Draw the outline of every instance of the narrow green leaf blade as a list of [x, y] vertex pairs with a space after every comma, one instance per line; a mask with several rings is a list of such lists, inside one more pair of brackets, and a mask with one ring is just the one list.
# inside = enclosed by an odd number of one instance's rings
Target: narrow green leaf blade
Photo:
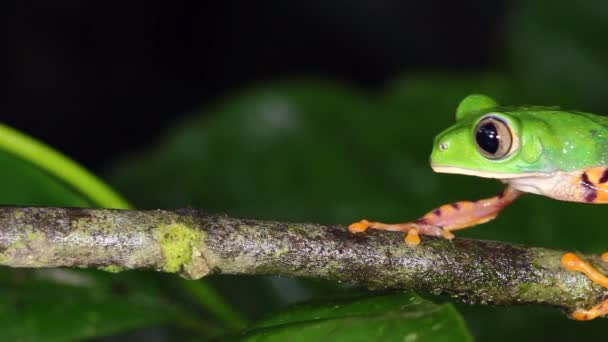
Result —
[[[150, 286], [151, 282], [143, 273], [131, 273], [117, 275], [99, 272], [58, 269], [35, 270], [0, 268], [0, 341], [29, 340], [42, 341], [73, 340], [119, 333], [128, 329], [177, 320], [181, 313], [170, 304], [157, 286]], [[24, 134], [6, 126], [0, 125], [0, 204], [15, 205], [89, 207], [109, 207], [120, 208], [128, 206], [124, 200], [100, 180], [73, 161], [47, 146]]]

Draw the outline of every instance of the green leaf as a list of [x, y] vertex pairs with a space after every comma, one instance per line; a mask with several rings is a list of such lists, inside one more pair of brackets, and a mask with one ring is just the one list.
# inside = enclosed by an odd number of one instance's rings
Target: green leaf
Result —
[[[157, 146], [132, 156], [115, 169], [112, 181], [138, 204], [149, 207], [196, 206], [212, 212], [225, 212], [236, 216], [345, 224], [364, 218], [398, 222], [416, 218], [441, 204], [461, 200], [473, 200], [496, 195], [504, 186], [497, 181], [466, 176], [434, 174], [427, 164], [433, 136], [453, 123], [457, 104], [469, 93], [483, 93], [506, 105], [526, 104], [527, 100], [512, 89], [526, 89], [527, 85], [513, 84], [499, 76], [421, 76], [400, 80], [380, 95], [365, 94], [333, 83], [279, 83], [248, 89], [202, 111], [203, 117], [192, 116], [172, 127]], [[504, 211], [496, 220], [475, 228], [457, 232], [458, 236], [497, 240], [556, 248], [601, 252], [607, 245], [597, 227], [603, 227], [606, 219], [605, 207], [566, 203], [531, 195], [523, 197]], [[551, 308], [525, 307], [509, 309], [460, 306], [475, 336], [500, 340], [526, 340], [537, 331], [555, 340], [563, 336], [602, 336], [602, 321], [580, 324], [570, 321], [558, 310]], [[244, 296], [241, 302], [258, 309], [250, 312], [258, 315], [269, 309], [270, 303], [319, 298], [339, 286], [324, 285], [313, 289], [304, 281], [273, 279], [266, 283], [267, 291], [256, 292], [256, 296]], [[267, 280], [241, 279], [230, 287], [221, 287], [225, 294], [248, 294], [252, 284]], [[552, 105], [549, 101], [531, 103]], [[552, 329], [537, 329], [548, 325]]]
[[[0, 203], [15, 205], [77, 206], [116, 208], [130, 208], [129, 204], [94, 175], [70, 159], [42, 143], [22, 133], [4, 125], [0, 125], [0, 189]], [[135, 326], [152, 324], [160, 320], [175, 320], [177, 315], [168, 315], [165, 308], [159, 306], [155, 310], [137, 305], [129, 296], [114, 298], [111, 292], [107, 293], [103, 292], [108, 303], [119, 302], [129, 307], [115, 306], [118, 314], [107, 310], [96, 311], [90, 304], [91, 299], [97, 300], [101, 297], [92, 290], [88, 292], [82, 291], [73, 296], [71, 291], [57, 291], [57, 287], [52, 287], [47, 290], [35, 293], [39, 296], [43, 294], [49, 298], [48, 302], [72, 303], [64, 309], [67, 324], [61, 329], [67, 334], [78, 334], [86, 331], [90, 335], [91, 331], [116, 331]], [[243, 321], [207, 283], [197, 282], [184, 287], [204, 306], [230, 326], [234, 328], [242, 326]], [[150, 304], [155, 303], [164, 296], [158, 289], [139, 285], [132, 281], [131, 286], [138, 297], [147, 297]], [[111, 277], [117, 279], [142, 278], [141, 274], [117, 275], [94, 274], [95, 283]], [[27, 319], [35, 321], [37, 316], [44, 320], [43, 312], [39, 312], [40, 306], [35, 306], [29, 311], [30, 315]], [[32, 333], [43, 336], [49, 326], [36, 322]], [[83, 311], [88, 314], [94, 315], [97, 319], [84, 325], [83, 321], [76, 319], [82, 317]], [[22, 286], [27, 289], [29, 285], [37, 286], [35, 279], [31, 279], [31, 283]], [[118, 320], [121, 324], [112, 324]], [[70, 296], [68, 301], [64, 296]], [[139, 291], [134, 290], [141, 287]]]
[[[211, 107], [202, 109], [202, 117], [191, 116], [171, 127], [158, 146], [126, 157], [115, 169], [111, 178], [113, 184], [142, 208], [196, 206], [210, 212], [224, 212], [235, 216], [344, 224], [366, 217], [394, 221], [417, 217], [452, 196], [480, 196], [485, 188], [476, 178], [458, 182], [434, 175], [428, 165], [428, 155], [433, 136], [454, 120], [456, 106], [468, 93], [479, 92], [495, 97], [499, 102], [510, 103], [509, 84], [495, 75], [484, 76], [424, 77], [411, 78], [393, 85], [384, 95], [370, 96], [336, 84], [324, 82], [296, 82], [273, 84], [246, 90]], [[308, 282], [289, 279], [250, 278], [234, 280], [229, 287], [214, 280], [228, 297], [241, 296], [235, 302], [254, 316], [268, 312], [276, 302], [290, 303], [337, 292], [338, 284], [325, 283], [321, 286], [310, 286]], [[252, 288], [256, 288], [256, 296], [249, 295]], [[263, 283], [267, 291], [258, 290]]]
[[23, 271], [3, 272], [0, 283], [0, 339], [8, 341], [45, 341], [72, 340], [109, 335], [138, 327], [170, 321], [181, 316], [177, 308], [142, 286], [134, 286], [120, 276], [103, 282], [97, 274], [71, 270], [55, 269], [32, 272]]
[[[574, 104], [576, 108], [591, 109], [607, 100], [603, 72], [593, 74], [597, 68], [583, 65], [579, 69], [565, 64], [569, 60], [560, 54], [560, 48], [545, 49], [545, 36], [569, 40], [565, 47], [568, 54], [583, 52], [569, 49], [575, 43], [604, 50], [605, 44], [596, 39], [594, 44], [578, 32], [573, 40], [562, 27], [575, 25], [543, 14], [549, 6], [544, 3], [528, 2], [517, 5], [528, 10], [525, 24], [554, 28], [555, 32], [534, 31], [534, 39], [528, 39], [525, 26], [511, 27], [522, 32], [509, 38], [514, 45], [521, 38], [520, 57], [512, 66], [519, 77], [515, 82], [496, 75], [444, 75], [409, 77], [389, 87], [380, 95], [365, 94], [346, 87], [326, 82], [290, 83], [285, 82], [247, 89], [201, 111], [206, 115], [193, 115], [172, 127], [158, 145], [132, 156], [114, 170], [113, 183], [137, 203], [147, 207], [197, 206], [211, 212], [225, 212], [236, 216], [346, 224], [362, 218], [393, 222], [415, 219], [438, 205], [459, 200], [474, 200], [498, 194], [504, 185], [492, 180], [456, 175], [435, 175], [427, 165], [433, 137], [453, 123], [457, 105], [469, 93], [483, 93], [506, 105], [536, 104], [541, 105]], [[475, 228], [457, 232], [457, 236], [497, 240], [556, 248], [600, 252], [608, 247], [601, 230], [606, 220], [606, 207], [561, 202], [531, 195], [524, 196], [505, 210], [496, 220]], [[476, 307], [466, 310], [466, 317], [475, 335], [500, 340], [525, 340], [531, 331], [541, 331], [549, 338], [558, 339], [569, 334], [602, 338], [600, 323], [572, 324], [557, 309], [545, 308], [540, 315], [534, 307], [512, 309]], [[303, 282], [273, 279], [266, 285], [273, 297], [258, 295], [244, 299], [256, 304], [258, 314], [278, 299], [287, 302], [323, 295], [329, 288], [310, 290]], [[248, 293], [249, 285], [256, 280], [243, 281], [224, 293]], [[573, 87], [583, 90], [570, 91], [570, 77], [578, 78]], [[605, 25], [606, 21], [596, 20], [581, 25]], [[589, 75], [589, 84], [575, 72]], [[592, 94], [594, 100], [577, 102]], [[553, 65], [555, 59], [561, 60], [559, 66]], [[569, 11], [570, 3], [561, 10]]]
[[[0, 203], [11, 204], [81, 206], [86, 204], [111, 208], [126, 208], [130, 206], [121, 197], [90, 172], [52, 148], [22, 133], [7, 126], [0, 124], [0, 149], [3, 154], [0, 158], [0, 167], [4, 176], [0, 182], [7, 186], [8, 192], [3, 185], [0, 195]], [[50, 201], [43, 203], [36, 203], [45, 199]]]
[[[416, 218], [438, 205], [460, 200], [485, 198], [499, 193], [504, 185], [496, 181], [467, 176], [434, 174], [428, 165], [428, 156], [434, 136], [453, 123], [457, 104], [469, 93], [484, 93], [505, 105], [526, 103], [501, 76], [427, 76], [411, 77], [388, 87], [384, 94], [374, 96], [362, 94], [343, 86], [325, 83], [283, 83], [248, 89], [204, 110], [204, 117], [192, 117], [173, 126], [158, 146], [136, 156], [115, 171], [112, 181], [136, 202], [148, 207], [197, 206], [212, 212], [225, 212], [236, 216], [345, 224], [363, 218], [398, 222]], [[532, 195], [523, 197], [504, 211], [497, 219], [482, 226], [457, 232], [458, 236], [497, 240], [556, 248], [601, 252], [606, 246], [601, 230], [606, 218], [605, 207], [567, 203]], [[557, 309], [530, 307], [508, 309], [458, 306], [466, 310], [465, 315], [475, 336], [500, 340], [526, 340], [539, 325], [552, 327], [541, 333], [554, 339], [577, 333], [601, 336], [601, 321], [579, 324], [570, 321]], [[268, 291], [259, 291], [239, 303], [254, 308], [249, 311], [258, 315], [280, 303], [321, 297], [338, 286], [325, 285], [312, 290], [304, 281], [273, 279], [265, 284]], [[267, 280], [244, 279], [233, 285], [228, 297], [247, 295], [253, 281], [258, 286]]]
[[[138, 327], [170, 321], [185, 320], [184, 314], [170, 304], [157, 286], [151, 286], [157, 281], [139, 273], [115, 275], [96, 271], [83, 271], [59, 269], [33, 270], [2, 268], [0, 274], [0, 340], [72, 340], [111, 334]], [[126, 207], [126, 202], [93, 175], [66, 157], [30, 137], [0, 124], [0, 203], [12, 205], [83, 206]]]
[[462, 320], [454, 308], [450, 304], [437, 305], [412, 294], [396, 294], [364, 298], [357, 300], [329, 302], [295, 306], [260, 322], [241, 336], [243, 341], [320, 341], [324, 340], [351, 341], [466, 341], [472, 340]]
[[6, 205], [61, 206], [83, 207], [92, 206], [92, 203], [84, 196], [37, 167], [5, 151], [0, 150], [0, 193], [0, 204]]
[[[495, 95], [498, 101], [507, 101], [504, 81], [494, 76], [482, 77], [430, 77], [408, 80], [391, 87], [387, 96], [372, 97], [333, 83], [323, 82], [291, 82], [249, 89], [212, 107], [201, 110], [205, 115], [184, 120], [171, 127], [159, 146], [127, 156], [113, 172], [112, 183], [142, 208], [196, 206], [211, 212], [226, 212], [235, 216], [293, 220], [312, 220], [322, 222], [346, 222], [357, 219], [362, 215], [380, 217], [392, 216], [396, 219], [419, 214], [433, 204], [429, 199], [430, 190], [436, 190], [437, 182], [428, 165], [428, 156], [433, 135], [453, 121], [456, 107], [462, 98], [474, 91]], [[426, 201], [414, 201], [413, 206], [403, 206], [404, 194], [410, 196], [424, 195]]]

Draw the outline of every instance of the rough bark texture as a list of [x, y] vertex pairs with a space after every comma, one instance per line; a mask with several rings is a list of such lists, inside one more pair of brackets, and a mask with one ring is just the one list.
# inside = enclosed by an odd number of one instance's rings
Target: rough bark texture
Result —
[[[248, 220], [204, 214], [197, 210], [157, 210], [143, 211], [61, 208], [30, 208], [2, 207], [0, 211], [0, 264], [13, 267], [97, 267], [113, 272], [129, 269], [152, 269], [173, 273], [194, 279], [213, 274], [281, 275], [326, 279], [364, 285], [373, 288], [402, 288], [437, 294], [448, 294], [464, 302], [506, 305], [530, 303], [558, 306], [567, 310], [589, 307], [602, 299], [608, 292], [579, 273], [567, 271], [560, 266], [561, 251], [496, 242], [461, 239], [447, 240], [423, 237], [423, 243], [414, 249], [403, 244], [403, 234], [374, 231], [355, 236], [341, 226]], [[608, 270], [598, 257], [581, 256], [602, 271]]]

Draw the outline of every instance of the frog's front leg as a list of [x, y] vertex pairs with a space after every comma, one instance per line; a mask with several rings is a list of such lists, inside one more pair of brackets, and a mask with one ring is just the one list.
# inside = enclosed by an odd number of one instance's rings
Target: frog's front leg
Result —
[[[586, 275], [594, 282], [608, 289], [608, 278], [599, 272], [590, 265], [579, 258], [573, 253], [567, 253], [562, 256], [561, 261], [562, 266], [567, 269], [573, 271], [580, 271]], [[607, 299], [589, 309], [578, 309], [571, 313], [571, 317], [576, 320], [590, 320], [608, 314], [608, 299]], [[603, 254], [602, 255], [602, 259], [608, 263], [608, 252]]]
[[443, 205], [429, 212], [422, 217], [414, 221], [410, 222], [394, 224], [389, 224], [364, 220], [352, 224], [348, 227], [350, 232], [355, 233], [363, 232], [370, 228], [381, 230], [396, 231], [407, 232], [405, 242], [411, 246], [417, 246], [420, 242], [419, 235], [440, 236], [449, 239], [455, 237], [450, 231], [471, 227], [492, 220], [504, 207], [512, 202], [523, 193], [508, 185], [507, 187], [501, 194], [489, 198], [476, 201], [462, 201], [449, 204]]

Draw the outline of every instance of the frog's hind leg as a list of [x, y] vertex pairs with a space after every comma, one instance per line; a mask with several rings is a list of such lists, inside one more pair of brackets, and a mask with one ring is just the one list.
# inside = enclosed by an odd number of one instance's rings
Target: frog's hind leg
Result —
[[449, 204], [443, 205], [429, 212], [422, 217], [414, 221], [410, 222], [394, 224], [389, 224], [364, 220], [354, 223], [349, 226], [349, 230], [354, 233], [358, 233], [363, 232], [370, 228], [372, 229], [407, 232], [406, 244], [414, 246], [420, 243], [419, 235], [439, 236], [450, 239], [455, 236], [449, 231], [467, 228], [476, 225], [489, 221], [495, 218], [500, 211], [523, 193], [509, 185], [501, 194], [489, 198], [476, 201], [462, 201]]
[[[562, 266], [568, 270], [581, 272], [588, 276], [592, 281], [608, 289], [608, 278], [599, 272], [590, 265], [579, 258], [573, 253], [567, 253], [562, 256], [561, 261]], [[571, 317], [576, 320], [590, 320], [608, 314], [608, 299], [607, 299], [589, 309], [578, 309], [571, 313]], [[604, 261], [608, 261], [608, 252], [601, 255]]]
[[604, 167], [596, 167], [594, 168], [586, 169], [576, 177], [573, 178], [574, 182], [578, 185], [578, 191], [576, 191], [576, 198], [568, 199], [575, 201], [588, 203], [603, 204], [608, 203], [608, 168]]

